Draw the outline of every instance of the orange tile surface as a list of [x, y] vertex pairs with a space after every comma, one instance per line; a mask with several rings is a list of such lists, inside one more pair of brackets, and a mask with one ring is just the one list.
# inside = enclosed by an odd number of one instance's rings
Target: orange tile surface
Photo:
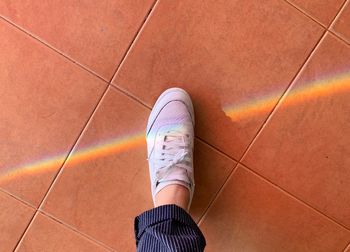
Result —
[[347, 41], [348, 44], [350, 44], [350, 2], [349, 0], [341, 13], [335, 22], [335, 23], [332, 28], [332, 30], [336, 32], [340, 36]]
[[176, 1], [162, 0], [45, 1], [40, 3], [33, 1], [5, 0], [0, 3], [0, 252], [19, 251], [135, 251], [134, 217], [153, 207], [151, 196], [145, 137], [146, 123], [153, 103], [164, 89], [174, 86], [184, 87], [191, 94], [196, 114], [196, 132], [194, 160], [196, 188], [190, 213], [203, 231], [207, 241], [207, 251], [301, 251], [350, 252], [350, 194], [348, 189], [350, 160], [350, 47], [349, 20], [350, 0], [269, 0], [265, 1], [193, 0]]
[[125, 0], [109, 0], [91, 1], [67, 0], [63, 1], [59, 0], [41, 1], [39, 2], [31, 0], [5, 0], [0, 2], [0, 14], [52, 46], [64, 54], [95, 72], [99, 75], [108, 80], [112, 77], [116, 68], [119, 63], [153, 3], [153, 0], [135, 0], [131, 1]]
[[16, 251], [23, 252], [53, 251], [57, 252], [76, 251], [87, 251], [106, 252], [110, 250], [108, 250], [93, 242], [89, 240], [83, 236], [73, 231], [61, 224], [42, 214], [38, 214], [35, 218], [26, 235]]
[[12, 251], [15, 247], [18, 241], [24, 232], [34, 214], [34, 209], [27, 206], [12, 197], [1, 191], [0, 192], [0, 245], [0, 252]]
[[226, 185], [223, 191], [214, 203], [204, 221], [200, 226], [207, 240], [208, 247], [208, 251], [260, 251], [264, 252], [273, 251], [341, 251], [346, 245], [350, 237], [350, 232], [338, 225], [330, 222], [323, 216], [280, 191], [270, 184], [252, 173], [246, 170], [242, 165], [237, 170]]
[[[184, 87], [192, 96], [197, 115], [196, 134], [232, 157], [238, 160], [279, 98], [322, 34], [323, 29], [298, 12], [288, 4], [279, 0], [265, 1], [258, 4], [254, 1], [224, 1], [220, 0], [203, 5], [198, 1], [160, 1], [136, 44], [131, 50], [127, 59], [118, 72], [113, 82], [117, 86], [123, 88], [149, 105], [153, 104], [162, 90], [175, 84]], [[275, 94], [263, 110], [253, 114], [249, 110], [249, 103], [271, 93]]]
[[228, 177], [229, 174], [233, 169], [236, 164], [236, 162], [226, 157], [208, 146], [200, 141], [195, 141], [194, 161], [195, 169], [195, 178], [196, 182], [195, 189], [195, 193], [190, 211], [190, 213], [195, 221], [198, 222], [214, 197], [218, 192], [221, 186], [225, 181]]
[[350, 151], [348, 147], [350, 143], [349, 113], [350, 109], [350, 77], [349, 73], [350, 65], [350, 47], [332, 35], [327, 35], [294, 85], [291, 91], [271, 119], [243, 160], [244, 164], [251, 168], [328, 215], [338, 220], [350, 229], [350, 215], [349, 211], [350, 199], [350, 192], [348, 186], [350, 179]]
[[346, 0], [286, 0], [288, 1], [295, 5], [302, 10], [319, 22], [321, 22], [324, 26], [328, 27], [340, 9], [342, 5]]
[[[104, 82], [83, 70], [4, 21], [0, 20], [0, 50], [0, 92], [1, 96], [0, 109], [0, 139], [2, 139], [0, 146], [0, 187], [5, 189], [34, 205], [38, 205], [47, 191], [54, 176], [73, 145], [106, 86]], [[46, 163], [45, 159], [53, 157], [54, 162]]]

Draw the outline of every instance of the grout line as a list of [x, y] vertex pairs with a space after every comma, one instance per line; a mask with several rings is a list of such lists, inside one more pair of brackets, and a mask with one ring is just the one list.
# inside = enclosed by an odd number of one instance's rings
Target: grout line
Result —
[[[314, 21], [318, 24], [325, 29], [323, 34], [310, 53], [302, 65], [299, 69], [297, 73], [293, 78], [291, 82], [285, 91], [281, 96], [263, 124], [264, 125], [267, 121], [267, 120], [272, 114], [272, 113], [280, 102], [282, 98], [288, 90], [288, 89], [292, 84], [299, 73], [303, 68], [304, 64], [306, 64], [311, 55], [321, 41], [327, 33], [328, 30], [327, 27], [316, 20], [311, 16], [295, 5], [287, 0], [282, 0], [289, 4], [294, 8]], [[118, 85], [113, 85], [111, 82], [111, 86], [127, 96], [133, 100], [139, 103], [145, 107], [151, 110], [153, 108], [147, 104], [127, 90], [123, 88]], [[112, 81], [127, 57], [127, 56], [134, 45], [145, 26], [149, 17], [146, 17], [142, 25], [139, 30], [139, 33], [135, 37], [133, 43], [129, 47], [129, 51], [125, 54], [123, 59], [119, 65], [119, 66], [111, 80]], [[221, 150], [206, 141], [198, 136], [196, 136], [197, 139], [203, 143], [204, 143], [216, 150], [228, 158], [236, 162], [239, 162], [232, 157], [225, 153]], [[336, 18], [344, 7], [346, 2], [350, 0], [345, 0], [337, 15], [333, 19], [328, 27], [332, 25]], [[151, 15], [157, 4], [160, 0], [156, 0], [149, 12], [149, 15]], [[248, 149], [248, 147], [243, 154], [241, 158], [242, 159]], [[254, 138], [257, 136], [262, 127], [261, 127]], [[338, 36], [331, 31], [333, 35]], [[346, 42], [343, 38], [342, 41]]]
[[284, 1], [292, 7], [294, 8], [310, 19], [315, 22], [323, 28], [326, 29], [334, 35], [343, 41], [347, 44], [350, 44], [350, 41], [347, 41], [347, 40], [343, 35], [338, 33], [335, 31], [330, 30], [334, 24], [337, 20], [339, 15], [340, 15], [347, 5], [348, 4], [350, 4], [350, 0], [346, 0], [343, 2], [334, 18], [331, 20], [329, 25], [328, 26], [323, 24], [315, 18], [309, 14], [304, 10], [288, 0], [282, 0]]
[[350, 1], [349, 0], [345, 0], [340, 8], [338, 12], [333, 19], [327, 29], [329, 30], [329, 29], [333, 28], [334, 24], [335, 24], [339, 17], [342, 13], [343, 12], [347, 5], [347, 3], [350, 3]]
[[246, 165], [241, 163], [238, 164], [242, 166], [242, 167], [252, 173], [259, 178], [277, 189], [283, 193], [287, 196], [293, 199], [310, 209], [316, 212], [335, 224], [341, 227], [350, 233], [350, 228], [341, 223], [337, 220], [332, 217], [331, 217], [314, 207], [308, 203], [289, 192], [267, 178], [261, 175], [257, 172], [250, 168]]
[[350, 249], [350, 242], [349, 242], [343, 251], [344, 252], [348, 252]]
[[298, 78], [303, 72], [303, 71], [307, 66], [312, 57], [326, 36], [327, 32], [327, 30], [325, 30], [321, 37], [318, 41], [301, 66], [298, 70], [294, 77], [292, 79], [290, 83], [280, 97], [277, 102], [272, 109], [263, 123], [260, 127], [257, 132], [248, 146], [245, 150], [239, 161], [239, 162], [243, 162], [242, 161], [263, 130], [271, 119], [276, 111], [281, 106], [282, 102], [287, 96], [292, 88], [293, 88], [295, 83]]
[[13, 250], [14, 252], [18, 250], [19, 246], [22, 242], [24, 237], [25, 237], [28, 232], [30, 228], [33, 223], [34, 220], [38, 213], [39, 212], [35, 211], [31, 219], [30, 219], [29, 223], [23, 232], [20, 238], [17, 242]]
[[2, 188], [0, 188], [0, 192], [3, 193], [8, 196], [11, 197], [27, 206], [33, 209], [36, 209], [36, 206], [33, 205], [17, 196], [6, 190]]
[[116, 252], [118, 251], [114, 249], [105, 244], [89, 235], [86, 234], [80, 231], [75, 227], [69, 224], [68, 224], [61, 220], [49, 213], [42, 210], [38, 210], [38, 214], [39, 213], [46, 216], [48, 218], [71, 231], [79, 235], [80, 236], [82, 236], [91, 242], [96, 244], [110, 251]]
[[215, 194], [209, 203], [201, 216], [198, 220], [197, 225], [200, 226], [209, 212], [212, 207], [213, 207], [215, 202], [217, 201], [218, 197], [227, 185], [228, 184], [227, 182], [229, 181], [236, 171], [238, 169], [239, 163], [237, 162], [229, 174], [226, 178], [222, 185], [221, 185], [219, 189]]
[[[127, 91], [117, 86], [111, 84], [111, 88], [117, 89], [115, 90], [125, 95], [137, 103], [142, 106], [149, 110], [152, 110], [152, 107], [149, 106], [141, 100]], [[195, 138], [203, 144], [222, 155], [234, 162], [238, 163], [238, 160], [235, 159], [222, 151], [213, 145], [206, 141], [200, 137], [195, 135]]]
[[126, 90], [122, 89], [121, 87], [111, 84], [110, 83], [111, 88], [117, 89], [115, 90], [125, 95], [136, 102], [143, 106], [149, 110], [152, 110], [152, 107], [151, 107], [145, 103], [140, 99], [135, 96], [131, 93]]
[[267, 123], [270, 119], [272, 117], [273, 113], [279, 105], [281, 101], [286, 95], [293, 85], [293, 82], [294, 84], [296, 78], [300, 75], [302, 71], [306, 66], [309, 61], [316, 50], [321, 43], [325, 36], [327, 32], [325, 29], [322, 35], [314, 47], [304, 61], [301, 66], [297, 71], [297, 72], [286, 89], [283, 93], [263, 123], [261, 127], [260, 127], [248, 146], [243, 153], [236, 166], [225, 181], [224, 183], [216, 194], [214, 199], [210, 202], [207, 208], [204, 212], [202, 216], [199, 220], [198, 225], [199, 225], [203, 222], [209, 211], [210, 210], [230, 179], [233, 175], [235, 170], [237, 170], [238, 165], [242, 162], [242, 160], [253, 144]]
[[315, 18], [309, 14], [308, 15], [307, 11], [301, 8], [295, 4], [291, 2], [289, 1], [291, 0], [282, 0], [285, 2], [295, 9], [300, 12], [304, 15], [309, 18], [313, 21], [317, 23], [318, 25], [322, 26], [322, 27], [327, 29], [327, 26], [323, 24]]
[[[280, 107], [282, 102], [286, 97], [294, 85], [297, 79], [302, 73], [307, 66], [312, 57], [326, 36], [329, 28], [335, 21], [341, 11], [344, 7], [347, 1], [345, 1], [335, 17], [333, 19], [330, 24], [327, 28], [322, 25], [325, 29], [322, 35], [301, 66], [295, 75], [286, 89], [282, 94], [275, 105], [272, 110], [269, 114], [244, 152], [242, 156], [233, 170], [215, 195], [214, 199], [211, 201], [201, 217], [198, 222], [198, 225], [201, 225], [210, 210], [232, 176], [237, 169], [240, 164], [243, 165], [242, 161], [245, 156], [258, 137], [271, 119], [276, 110]], [[318, 210], [314, 208], [310, 205], [291, 194], [280, 187], [274, 184], [259, 174], [254, 172], [257, 176], [271, 183], [284, 192], [288, 195], [302, 203], [325, 217], [332, 222], [344, 228], [350, 232], [350, 229], [339, 223], [337, 221]], [[297, 9], [305, 14], [304, 12], [300, 10], [296, 7]], [[289, 3], [288, 0], [283, 0], [285, 1]], [[295, 7], [292, 3], [291, 5]], [[251, 171], [251, 169], [247, 168]]]
[[[332, 217], [329, 216], [296, 196], [281, 187], [255, 171], [247, 166], [239, 162], [235, 166], [231, 172], [228, 176], [223, 184], [208, 205], [208, 206], [197, 222], [197, 225], [200, 226], [203, 222], [205, 218], [208, 214], [214, 205], [214, 204], [218, 199], [218, 197], [225, 188], [226, 187], [228, 183], [227, 183], [238, 169], [239, 166], [241, 166], [248, 171], [271, 186], [272, 186], [277, 189], [288, 197], [294, 200], [304, 206], [317, 213], [327, 220], [331, 222], [341, 228], [347, 230], [345, 231], [350, 232], [350, 228], [349, 228]], [[347, 248], [350, 248], [350, 243], [349, 243], [343, 252], [345, 252]]]
[[[48, 196], [53, 188], [62, 172], [65, 165], [67, 161], [73, 152], [79, 141], [83, 136], [83, 134], [87, 129], [93, 117], [110, 87], [113, 87], [129, 97], [137, 101], [143, 105], [149, 108], [148, 106], [140, 101], [135, 97], [120, 89], [111, 85], [111, 81], [113, 80], [114, 76], [120, 68], [122, 62], [124, 62], [131, 48], [145, 24], [147, 20], [158, 0], [155, 0], [150, 10], [146, 16], [142, 24], [138, 30], [134, 38], [127, 49], [126, 53], [125, 53], [112, 78], [108, 83], [97, 104], [88, 119], [70, 150], [68, 154], [63, 163], [56, 174], [52, 182], [40, 203], [33, 216], [16, 245], [13, 251], [16, 251], [26, 235], [33, 222], [35, 218], [39, 212], [44, 213], [41, 209]], [[66, 55], [62, 53], [55, 48], [41, 40], [40, 38], [34, 35], [22, 28], [13, 23], [2, 16], [0, 16], [2, 19], [14, 27], [43, 44], [57, 53], [61, 55], [70, 61], [76, 64], [88, 72], [94, 75], [106, 83], [107, 81], [95, 73], [74, 60], [70, 58]], [[110, 250], [112, 249], [103, 243], [98, 241], [87, 235], [74, 229], [69, 225], [65, 224], [64, 222], [58, 221], [59, 222], [88, 239], [93, 241]], [[48, 213], [44, 215], [49, 216]], [[55, 218], [51, 217], [53, 219], [57, 221]]]
[[63, 171], [65, 165], [70, 157], [73, 153], [79, 142], [88, 128], [94, 116], [101, 104], [109, 89], [109, 85], [107, 85], [102, 95], [99, 99], [97, 104], [93, 110], [91, 114], [84, 125], [73, 145], [69, 151], [68, 154], [63, 162], [63, 163], [57, 173], [48, 189], [40, 203], [37, 209], [37, 210], [41, 209], [48, 196], [53, 188], [54, 185], [56, 184], [59, 177]]
[[258, 131], [251, 142], [246, 149], [243, 154], [239, 161], [240, 163], [244, 158], [245, 156], [260, 134], [270, 120], [277, 109], [281, 105], [282, 101], [286, 98], [288, 94], [293, 87], [296, 81], [306, 67], [319, 46], [320, 46], [322, 42], [326, 36], [328, 32], [329, 27], [333, 24], [344, 6], [346, 2], [347, 1], [345, 1], [335, 17], [333, 19], [327, 29], [328, 30], [325, 30], [323, 34], [306, 59], [295, 75], [285, 91], [284, 91], [279, 99]]
[[[116, 86], [111, 84], [111, 88], [117, 89], [115, 90], [125, 95], [134, 101], [138, 103], [144, 107], [149, 110], [152, 110], [152, 107], [151, 107], [126, 90], [123, 89], [118, 86]], [[208, 142], [200, 137], [196, 135], [195, 134], [195, 138], [203, 144], [224, 156], [234, 162], [237, 162], [238, 164], [238, 160], [237, 160], [232, 157]]]
[[[270, 120], [272, 116], [274, 111], [278, 108], [281, 102], [281, 101], [286, 95], [292, 87], [295, 82], [296, 78], [302, 73], [304, 68], [306, 67], [312, 56], [318, 47], [321, 43], [327, 33], [327, 30], [325, 30], [321, 37], [318, 41], [313, 49], [295, 75], [285, 91], [283, 93], [261, 126], [244, 152], [237, 165], [241, 164], [241, 163], [243, 159], [262, 131]], [[204, 212], [203, 219], [200, 220], [199, 224], [201, 224], [208, 213], [212, 206], [215, 201], [219, 196], [221, 192], [224, 187], [228, 182], [232, 176], [231, 173], [229, 177], [226, 181], [225, 181], [223, 186], [221, 187], [219, 192], [216, 195], [216, 199], [212, 201], [206, 211]]]
[[[196, 137], [198, 140], [212, 148], [231, 160], [237, 163], [232, 170], [222, 185], [212, 199], [208, 205], [208, 206], [199, 219], [197, 223], [199, 225], [201, 224], [215, 201], [223, 190], [227, 183], [233, 175], [237, 169], [241, 161], [250, 148], [253, 143], [260, 133], [264, 128], [266, 124], [273, 115], [275, 111], [279, 106], [281, 102], [286, 96], [294, 85], [296, 79], [303, 71], [303, 70], [307, 65], [312, 56], [325, 37], [329, 28], [319, 22], [305, 12], [300, 9], [286, 0], [283, 0], [308, 17], [325, 29], [323, 33], [310, 53], [306, 58], [306, 59], [298, 70], [296, 74], [292, 79], [290, 83], [277, 102], [265, 121], [256, 134], [253, 139], [244, 152], [240, 160], [238, 162], [233, 158], [209, 143], [197, 136]], [[329, 219], [333, 222], [348, 230], [346, 227], [334, 220], [330, 217], [326, 215], [299, 199], [294, 196], [289, 194], [281, 188], [270, 182], [272, 184], [279, 188], [288, 195], [292, 197], [305, 204], [305, 205]], [[111, 85], [132, 99], [149, 109], [152, 109], [141, 100], [122, 88], [122, 87]], [[111, 81], [113, 80], [119, 69], [117, 69]], [[121, 61], [120, 66], [124, 63], [125, 58]], [[337, 15], [331, 22], [329, 26], [333, 23]], [[267, 181], [263, 176], [257, 175]], [[139, 34], [135, 38], [137, 41]], [[140, 30], [141, 32], [143, 27], [142, 26]], [[130, 48], [131, 49], [133, 45], [131, 45]], [[126, 56], [129, 54], [127, 52]]]
[[[79, 235], [77, 236], [82, 236], [90, 242], [97, 245], [102, 247], [110, 251], [117, 252], [117, 251], [111, 248], [97, 240], [96, 240], [89, 236], [85, 234], [80, 232], [69, 225], [51, 216], [44, 212], [39, 210], [35, 212], [30, 221], [30, 222], [24, 231], [22, 235], [24, 238], [29, 231], [31, 226], [33, 225], [34, 221], [39, 214], [40, 214], [44, 215], [60, 225], [77, 234]], [[17, 243], [14, 250], [12, 251], [16, 252], [20, 248], [20, 244], [22, 243], [24, 239], [20, 239]]]
[[49, 187], [39, 205], [36, 209], [34, 216], [26, 228], [24, 233], [23, 233], [15, 247], [14, 251], [17, 251], [16, 250], [24, 238], [27, 232], [27, 231], [32, 224], [34, 220], [34, 218], [38, 213], [38, 211], [42, 206], [48, 196], [50, 191], [51, 191], [53, 186], [56, 182], [61, 173], [62, 173], [64, 165], [65, 165], [68, 159], [71, 155], [76, 145], [81, 138], [83, 133], [85, 132], [87, 126], [88, 126], [101, 102], [101, 101], [106, 94], [108, 89], [109, 85], [107, 85], [99, 100], [97, 104], [93, 110], [87, 121], [83, 127], [77, 138], [73, 144], [61, 166], [58, 170], [58, 171], [54, 177]]
[[66, 59], [75, 64], [79, 67], [98, 78], [103, 81], [103, 82], [108, 83], [108, 81], [102, 77], [100, 76], [92, 70], [86, 67], [80, 63], [64, 53], [60, 51], [39, 37], [23, 28], [16, 24], [12, 22], [12, 21], [1, 15], [0, 14], [0, 18], [7, 23], [25, 34], [33, 39], [38, 42], [57, 53], [62, 56]]
[[342, 42], [343, 42], [347, 45], [350, 45], [350, 40], [348, 41], [347, 42], [347, 38], [346, 38], [341, 34], [339, 33], [334, 30], [329, 30], [327, 31]]
[[238, 164], [239, 161], [229, 155], [225, 153], [221, 150], [208, 142], [200, 137], [199, 136], [195, 136], [196, 139], [202, 143], [206, 145], [210, 148], [224, 156], [234, 162], [237, 162]]
[[[58, 178], [63, 171], [63, 168], [69, 158], [73, 152], [79, 141], [83, 136], [96, 112], [107, 92], [110, 88], [114, 88], [123, 94], [134, 100], [149, 109], [151, 109], [148, 106], [136, 97], [123, 90], [111, 85], [112, 80], [119, 69], [121, 65], [125, 60], [132, 46], [135, 42], [146, 23], [156, 4], [159, 0], [155, 0], [139, 29], [137, 31], [129, 46], [123, 56], [122, 59], [118, 65], [116, 70], [109, 82], [98, 103], [94, 109], [83, 129], [79, 135], [60, 169], [56, 175], [47, 192], [41, 202], [36, 212], [40, 212], [44, 214], [57, 222], [58, 222], [77, 233], [98, 244], [99, 244], [109, 250], [116, 251], [111, 248], [103, 243], [93, 238], [73, 227], [56, 218], [48, 213], [44, 212], [42, 209], [43, 205], [51, 191], [52, 191], [54, 186], [57, 182]], [[25, 236], [22, 236], [21, 240]], [[83, 68], [87, 71], [88, 69]], [[97, 76], [100, 78], [102, 77]]]
[[348, 5], [350, 6], [350, 0], [346, 0], [343, 4], [339, 11], [332, 22], [328, 28], [329, 32], [330, 32], [341, 40], [345, 42], [345, 43], [349, 45], [350, 43], [350, 41], [341, 34], [339, 33], [335, 30], [333, 30], [333, 28], [335, 24], [336, 23], [343, 12]]
[[142, 23], [140, 25], [131, 42], [125, 52], [122, 58], [122, 59], [117, 66], [116, 69], [109, 82], [112, 83], [113, 80], [121, 66], [126, 59], [129, 53], [134, 45], [138, 39], [143, 30], [147, 23], [147, 22], [151, 16], [154, 11], [156, 6], [159, 1], [160, 0], [153, 0], [153, 5], [152, 3], [151, 7], [148, 12], [145, 16]]

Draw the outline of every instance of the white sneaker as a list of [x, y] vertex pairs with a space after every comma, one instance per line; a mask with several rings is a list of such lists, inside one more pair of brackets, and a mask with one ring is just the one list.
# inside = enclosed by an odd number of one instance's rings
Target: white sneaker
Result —
[[162, 93], [155, 104], [151, 112], [148, 122], [146, 134], [151, 185], [152, 195], [154, 204], [156, 207], [155, 199], [155, 195], [163, 188], [168, 185], [177, 184], [184, 186], [190, 191], [190, 198], [188, 210], [191, 204], [195, 186], [194, 181], [193, 158], [194, 122], [194, 112], [191, 100], [187, 92], [179, 88], [170, 88]]

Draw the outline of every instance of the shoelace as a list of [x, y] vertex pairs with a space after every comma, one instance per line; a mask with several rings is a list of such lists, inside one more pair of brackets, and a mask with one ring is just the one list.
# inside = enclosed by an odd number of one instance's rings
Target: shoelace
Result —
[[156, 174], [159, 183], [163, 181], [161, 180], [165, 180], [168, 175], [173, 171], [171, 170], [181, 168], [186, 170], [188, 174], [192, 172], [190, 165], [190, 151], [189, 147], [190, 143], [189, 135], [181, 130], [169, 130], [165, 132], [161, 151], [159, 151], [157, 157], [155, 157], [155, 161], [158, 167]]

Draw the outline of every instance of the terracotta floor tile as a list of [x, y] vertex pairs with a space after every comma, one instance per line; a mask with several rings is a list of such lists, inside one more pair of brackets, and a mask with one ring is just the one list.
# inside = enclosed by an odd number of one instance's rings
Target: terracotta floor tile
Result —
[[205, 211], [216, 194], [227, 178], [229, 174], [233, 169], [236, 164], [237, 163], [233, 161], [200, 141], [195, 141], [194, 163], [195, 165], [195, 192], [190, 212], [195, 221], [198, 221]]
[[0, 245], [0, 252], [5, 252], [12, 251], [15, 247], [20, 238], [24, 232], [31, 219], [34, 214], [35, 210], [25, 205], [19, 201], [8, 195], [0, 190]]
[[[252, 0], [242, 1], [208, 1], [204, 4], [198, 0], [186, 1], [161, 1], [157, 4], [154, 12], [134, 47], [130, 51], [126, 60], [112, 82], [136, 96], [149, 105], [153, 105], [159, 93], [169, 86], [177, 85], [186, 88], [193, 98], [197, 118], [197, 135], [237, 160], [242, 154], [282, 92], [288, 85], [323, 32], [322, 28], [286, 3], [279, 0], [257, 2]], [[256, 110], [254, 106], [263, 96], [274, 95], [263, 110]]]
[[50, 251], [54, 252], [81, 251], [101, 252], [110, 250], [105, 249], [99, 245], [91, 241], [79, 234], [73, 231], [65, 226], [42, 214], [38, 214], [35, 218], [24, 238], [16, 251], [21, 252], [33, 252]]
[[153, 0], [120, 0], [116, 1], [110, 0], [94, 1], [64, 0], [66, 1], [57, 0], [45, 1], [41, 2], [30, 0], [5, 0], [0, 2], [0, 14], [20, 26], [29, 31], [70, 57], [98, 74], [104, 78], [109, 80], [112, 76], [128, 47], [149, 10], [153, 4]]
[[349, 0], [347, 4], [336, 21], [332, 27], [333, 32], [334, 31], [347, 41], [350, 45], [350, 2]]
[[244, 168], [241, 165], [231, 178], [207, 215], [201, 225], [201, 229], [206, 237], [207, 243], [207, 251], [257, 251], [261, 252], [266, 251], [315, 251], [319, 252], [324, 251], [342, 251], [350, 239], [350, 232], [309, 208], [284, 193]]
[[[131, 251], [135, 250], [133, 227], [134, 217], [152, 206], [147, 165], [146, 143], [144, 139], [146, 122], [150, 111], [111, 87], [104, 98], [93, 119], [73, 155], [68, 162], [43, 207], [44, 211], [49, 213], [87, 234], [120, 251]], [[88, 153], [88, 159], [84, 159], [84, 153]]]
[[57, 170], [78, 136], [101, 95], [105, 87], [105, 83], [80, 68], [7, 23], [0, 20], [0, 74], [0, 92], [1, 96], [0, 109], [0, 139], [5, 140], [0, 142], [0, 186], [34, 205], [38, 205], [48, 188]]
[[350, 228], [350, 192], [348, 186], [350, 182], [350, 129], [349, 125], [350, 97], [350, 47], [332, 35], [328, 34], [295, 84], [292, 90], [259, 136], [243, 161], [249, 167], [316, 208], [339, 221]]
[[290, 2], [294, 4], [303, 10], [325, 26], [329, 26], [331, 22], [335, 17], [340, 9], [345, 0], [287, 0]]
[[[44, 206], [44, 210], [85, 233], [90, 235], [119, 251], [135, 251], [133, 221], [135, 216], [153, 206], [151, 198], [148, 169], [148, 164], [146, 160], [146, 145], [144, 137], [146, 124], [150, 111], [111, 88], [108, 92], [77, 148], [75, 153], [79, 153], [88, 146], [101, 146], [93, 149], [91, 156], [97, 158], [83, 162], [77, 162], [84, 159], [72, 157], [69, 161], [50, 194]], [[197, 182], [195, 196], [191, 212], [196, 221], [202, 216], [209, 203], [213, 198], [234, 166], [234, 162], [197, 140], [195, 150], [196, 178]], [[115, 149], [98, 145], [112, 140], [116, 142], [112, 145]]]

